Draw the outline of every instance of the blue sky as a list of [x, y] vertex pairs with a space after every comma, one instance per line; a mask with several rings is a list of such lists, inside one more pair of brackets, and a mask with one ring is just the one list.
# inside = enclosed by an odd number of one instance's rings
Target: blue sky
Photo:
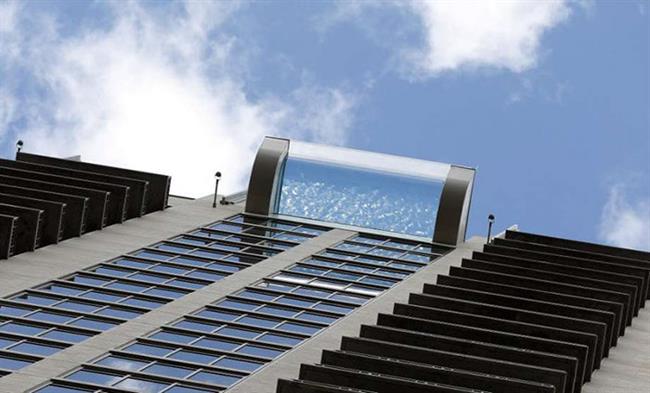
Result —
[[0, 155], [11, 157], [16, 139], [24, 139], [26, 151], [60, 155], [82, 154], [84, 159], [170, 173], [175, 193], [198, 196], [210, 193], [214, 170], [223, 171], [225, 189], [235, 191], [245, 184], [253, 154], [262, 135], [276, 135], [478, 167], [469, 233], [484, 234], [488, 213], [496, 214], [498, 230], [515, 223], [525, 230], [639, 248], [650, 248], [650, 157], [649, 2], [640, 1], [429, 2], [402, 1], [366, 2], [82, 2], [0, 2]]

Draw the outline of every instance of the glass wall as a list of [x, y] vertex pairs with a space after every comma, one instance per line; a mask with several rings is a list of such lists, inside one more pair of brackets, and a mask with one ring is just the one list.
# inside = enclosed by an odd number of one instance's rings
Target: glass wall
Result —
[[428, 238], [432, 238], [440, 197], [451, 165], [434, 162], [350, 149], [291, 141], [280, 182], [276, 213], [291, 216]]

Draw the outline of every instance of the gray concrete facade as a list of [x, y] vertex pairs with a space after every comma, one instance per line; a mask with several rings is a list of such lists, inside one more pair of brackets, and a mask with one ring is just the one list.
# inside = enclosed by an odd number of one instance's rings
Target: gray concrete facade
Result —
[[[52, 378], [60, 376], [104, 354], [108, 351], [127, 343], [208, 304], [213, 302], [245, 286], [253, 283], [297, 261], [351, 236], [353, 232], [338, 230], [332, 230], [316, 238], [311, 239], [295, 247], [182, 297], [148, 313], [64, 350], [0, 379], [0, 392], [18, 392], [29, 391], [48, 382]], [[223, 217], [230, 216], [240, 208], [222, 209]], [[220, 218], [212, 218], [206, 222], [216, 221]]]
[[276, 383], [279, 378], [290, 379], [298, 378], [301, 363], [310, 364], [320, 362], [321, 353], [323, 349], [339, 349], [342, 336], [358, 335], [361, 324], [375, 324], [378, 314], [384, 312], [391, 313], [395, 302], [407, 302], [410, 292], [420, 292], [424, 284], [435, 281], [435, 277], [439, 274], [446, 274], [451, 266], [459, 265], [463, 257], [469, 257], [473, 251], [480, 249], [484, 242], [484, 238], [473, 238], [468, 241], [457, 246], [457, 248], [396, 285], [390, 290], [377, 297], [334, 324], [324, 331], [308, 340], [228, 390], [233, 393], [273, 393], [276, 389]]

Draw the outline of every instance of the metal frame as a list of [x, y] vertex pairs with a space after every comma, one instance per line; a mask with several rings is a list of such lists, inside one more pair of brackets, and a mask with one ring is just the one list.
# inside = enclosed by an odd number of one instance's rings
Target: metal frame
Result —
[[268, 216], [274, 212], [275, 208], [278, 180], [281, 174], [281, 170], [289, 149], [289, 140], [285, 139], [270, 137], [266, 137], [259, 149], [255, 159], [251, 173], [246, 201], [245, 213], [250, 213]]
[[433, 238], [433, 242], [454, 245], [464, 242], [465, 238], [469, 211], [471, 203], [471, 199], [475, 174], [475, 169], [452, 165], [444, 185], [439, 204]]

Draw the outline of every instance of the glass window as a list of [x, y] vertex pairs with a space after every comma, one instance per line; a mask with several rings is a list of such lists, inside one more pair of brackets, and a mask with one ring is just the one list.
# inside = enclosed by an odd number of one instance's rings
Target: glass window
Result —
[[[165, 273], [175, 275], [183, 275], [190, 271], [190, 269], [160, 264], [149, 269], [151, 271]], [[178, 260], [174, 260], [175, 263]]]
[[164, 331], [160, 331], [148, 337], [154, 339], [179, 343], [186, 344], [193, 341], [198, 337], [189, 335], [172, 332]]
[[82, 318], [72, 322], [69, 324], [90, 329], [104, 331], [109, 329], [117, 325], [117, 323], [114, 323], [105, 321], [101, 321], [96, 319], [90, 318]]
[[146, 294], [151, 295], [169, 298], [175, 299], [183, 296], [188, 292], [182, 292], [174, 290], [163, 288], [153, 288], [146, 291], [145, 292]]
[[130, 298], [126, 300], [121, 303], [124, 304], [150, 309], [154, 309], [159, 307], [165, 303], [151, 301], [138, 298]]
[[230, 313], [216, 310], [208, 309], [204, 309], [194, 314], [200, 316], [206, 318], [218, 320], [231, 321], [242, 315], [240, 314]]
[[208, 365], [216, 360], [221, 356], [214, 356], [201, 353], [193, 351], [183, 350], [179, 350], [181, 351], [176, 352], [169, 356], [169, 358], [195, 363], [204, 364]]
[[40, 356], [48, 356], [53, 354], [63, 349], [64, 348], [34, 343], [24, 342], [19, 344], [12, 347], [11, 348], [12, 351], [20, 352]]
[[66, 295], [76, 296], [84, 292], [85, 290], [86, 289], [81, 289], [75, 288], [68, 286], [53, 284], [54, 285], [49, 285], [41, 289], [41, 290], [54, 292], [55, 293]]
[[305, 312], [296, 317], [298, 319], [309, 321], [318, 322], [328, 324], [335, 322], [338, 318], [319, 314]]
[[263, 363], [256, 362], [238, 359], [226, 357], [214, 363], [215, 366], [228, 368], [237, 370], [250, 372], [254, 371], [263, 366]]
[[278, 213], [287, 215], [419, 236], [432, 237], [440, 196], [451, 165], [415, 159], [335, 147], [291, 141], [280, 185]]
[[253, 264], [258, 262], [263, 259], [259, 258], [250, 256], [239, 255], [235, 254], [228, 255], [224, 260], [232, 262], [236, 262], [248, 264]]
[[[225, 299], [217, 303], [218, 306], [232, 308], [242, 310], [252, 310], [258, 307], [258, 304], [257, 304], [229, 299]], [[271, 299], [275, 298], [272, 295], [270, 298]], [[258, 294], [256, 291], [254, 294]], [[250, 297], [249, 295], [244, 297]]]
[[271, 328], [277, 325], [279, 321], [267, 319], [249, 316], [246, 316], [242, 318], [237, 320], [237, 323], [245, 324], [250, 325], [257, 327], [267, 328]]
[[302, 342], [302, 339], [281, 335], [270, 333], [266, 333], [257, 340], [264, 342], [289, 346], [293, 346], [297, 345]]
[[202, 246], [210, 243], [210, 241], [206, 240], [199, 239], [186, 236], [181, 236], [173, 239], [171, 239], [175, 242], [183, 243], [193, 245]]
[[18, 340], [13, 340], [8, 338], [0, 337], [0, 349], [3, 348], [7, 347], [7, 346], [15, 344], [17, 341]]
[[225, 275], [210, 272], [200, 271], [193, 271], [195, 272], [191, 272], [188, 276], [190, 277], [207, 280], [212, 281], [217, 281], [225, 277]]
[[96, 291], [93, 290], [84, 294], [80, 295], [80, 297], [85, 298], [109, 302], [117, 302], [123, 299], [124, 297], [125, 296], [121, 296], [104, 292]]
[[216, 262], [206, 266], [212, 269], [228, 272], [236, 272], [242, 269], [240, 267], [227, 264], [223, 263]]
[[241, 377], [216, 373], [212, 372], [201, 371], [193, 375], [190, 379], [223, 386], [229, 386], [237, 382]]
[[114, 386], [116, 387], [133, 390], [139, 393], [159, 393], [171, 384], [166, 383], [156, 382], [148, 380], [138, 378], [134, 378], [130, 377], [132, 378], [127, 378]]
[[251, 339], [259, 335], [259, 332], [255, 331], [238, 328], [232, 327], [224, 327], [216, 332], [217, 334], [235, 337], [247, 339]]
[[80, 333], [75, 333], [68, 331], [64, 331], [57, 329], [56, 330], [50, 331], [40, 336], [40, 337], [72, 343], [77, 343], [82, 341], [93, 336], [89, 335]]
[[97, 314], [102, 315], [118, 318], [125, 319], [132, 319], [137, 317], [141, 315], [141, 312], [132, 311], [123, 309], [119, 309], [114, 307], [109, 307], [99, 311]]
[[196, 370], [192, 369], [181, 367], [157, 363], [150, 366], [142, 370], [143, 372], [161, 375], [174, 378], [179, 378], [181, 379], [186, 377], [190, 374]]
[[90, 390], [79, 388], [66, 387], [57, 385], [50, 385], [36, 391], [35, 393], [87, 393], [91, 392]]
[[27, 318], [42, 321], [55, 323], [60, 324], [64, 324], [75, 318], [69, 316], [48, 312], [37, 312], [27, 316]]
[[250, 344], [246, 344], [238, 350], [236, 352], [253, 356], [268, 358], [275, 358], [285, 352], [277, 349], [273, 349]]
[[151, 362], [148, 361], [134, 360], [134, 359], [111, 355], [100, 360], [95, 363], [97, 364], [122, 370], [133, 371], [137, 371]]
[[195, 290], [203, 287], [205, 284], [195, 282], [186, 280], [178, 279], [169, 280], [166, 284], [180, 287], [188, 289]]
[[124, 351], [142, 354], [147, 355], [151, 355], [161, 357], [163, 357], [173, 351], [172, 349], [160, 346], [141, 343], [135, 343], [128, 346], [123, 349]]
[[222, 222], [220, 223], [214, 224], [208, 227], [211, 229], [227, 231], [232, 232], [241, 232], [243, 229], [243, 227], [239, 225]]
[[119, 259], [112, 262], [114, 264], [121, 266], [130, 267], [140, 269], [146, 269], [153, 265], [153, 263], [149, 262], [137, 261], [132, 259], [128, 259], [124, 258], [125, 259]]
[[130, 270], [126, 270], [113, 268], [102, 266], [99, 267], [93, 270], [95, 273], [107, 275], [112, 276], [123, 277], [133, 272]]
[[284, 308], [277, 307], [271, 306], [265, 306], [256, 311], [258, 311], [259, 312], [281, 317], [292, 317], [296, 315], [297, 311]]
[[168, 390], [165, 391], [165, 393], [211, 393], [211, 391], [209, 391], [192, 387], [188, 387], [177, 385], [178, 386], [174, 386]]
[[316, 327], [305, 325], [289, 322], [285, 322], [277, 327], [277, 329], [295, 333], [299, 333], [303, 334], [312, 335], [316, 333], [321, 329]]
[[67, 280], [69, 280], [77, 283], [95, 286], [101, 286], [109, 282], [111, 280], [101, 278], [85, 276], [86, 275], [74, 275]]
[[319, 303], [313, 308], [315, 309], [323, 311], [327, 311], [336, 313], [345, 314], [346, 314], [350, 312], [355, 308], [336, 305], [335, 305], [328, 303]]
[[194, 321], [186, 320], [182, 320], [172, 325], [173, 326], [190, 330], [194, 330], [202, 332], [211, 332], [224, 325], [217, 325]]
[[96, 305], [91, 304], [74, 301], [66, 301], [57, 305], [57, 307], [62, 309], [71, 310], [88, 313], [92, 313], [101, 307]]
[[30, 325], [12, 322], [8, 322], [0, 326], [0, 331], [11, 333], [15, 333], [24, 335], [33, 336], [43, 332], [47, 329]]
[[30, 303], [31, 304], [49, 306], [59, 301], [59, 299], [42, 296], [30, 294], [24, 293], [26, 294], [21, 294], [14, 297], [11, 299], [13, 300]]
[[21, 359], [5, 356], [0, 356], [0, 369], [11, 370], [18, 370], [33, 363], [27, 360]]
[[172, 255], [155, 252], [146, 250], [142, 250], [134, 253], [133, 255], [143, 258], [145, 258], [157, 260], [166, 260], [171, 259]]
[[238, 347], [240, 344], [233, 342], [225, 340], [216, 339], [210, 338], [203, 338], [192, 344], [195, 346], [207, 348], [220, 350], [227, 351], [231, 351]]
[[277, 299], [276, 303], [287, 305], [297, 306], [299, 307], [308, 308], [312, 306], [316, 303], [316, 301], [312, 301], [285, 296], [283, 296], [278, 299]]
[[244, 291], [237, 293], [237, 295], [246, 298], [256, 299], [258, 300], [269, 301], [273, 300], [278, 295], [272, 295], [255, 291], [248, 290], [244, 290]]
[[141, 292], [149, 287], [147, 286], [130, 283], [122, 282], [116, 282], [109, 284], [105, 287], [129, 292]]
[[92, 383], [100, 385], [111, 385], [121, 379], [121, 376], [105, 373], [93, 371], [85, 370], [82, 369], [67, 376], [66, 378], [73, 380]]
[[132, 279], [142, 281], [159, 284], [167, 280], [169, 278], [146, 273], [137, 273], [132, 275], [128, 278]]
[[[162, 244], [155, 245], [154, 248], [170, 252], [178, 253], [182, 254], [192, 250], [193, 248], [189, 247], [185, 247], [166, 243], [162, 243]], [[203, 242], [199, 242], [200, 244]]]
[[0, 305], [0, 315], [7, 316], [23, 316], [32, 311], [32, 310], [24, 308], [12, 306]]
[[351, 295], [336, 294], [332, 296], [331, 295], [330, 299], [340, 301], [357, 304], [361, 304], [365, 303], [368, 299], [366, 298], [358, 297]]
[[209, 264], [211, 262], [203, 260], [186, 256], [181, 256], [183, 257], [178, 257], [173, 259], [172, 262], [186, 265], [195, 266], [205, 266]]
[[410, 253], [409, 253], [401, 257], [401, 259], [425, 263], [431, 262], [432, 258], [433, 257], [425, 255]]

